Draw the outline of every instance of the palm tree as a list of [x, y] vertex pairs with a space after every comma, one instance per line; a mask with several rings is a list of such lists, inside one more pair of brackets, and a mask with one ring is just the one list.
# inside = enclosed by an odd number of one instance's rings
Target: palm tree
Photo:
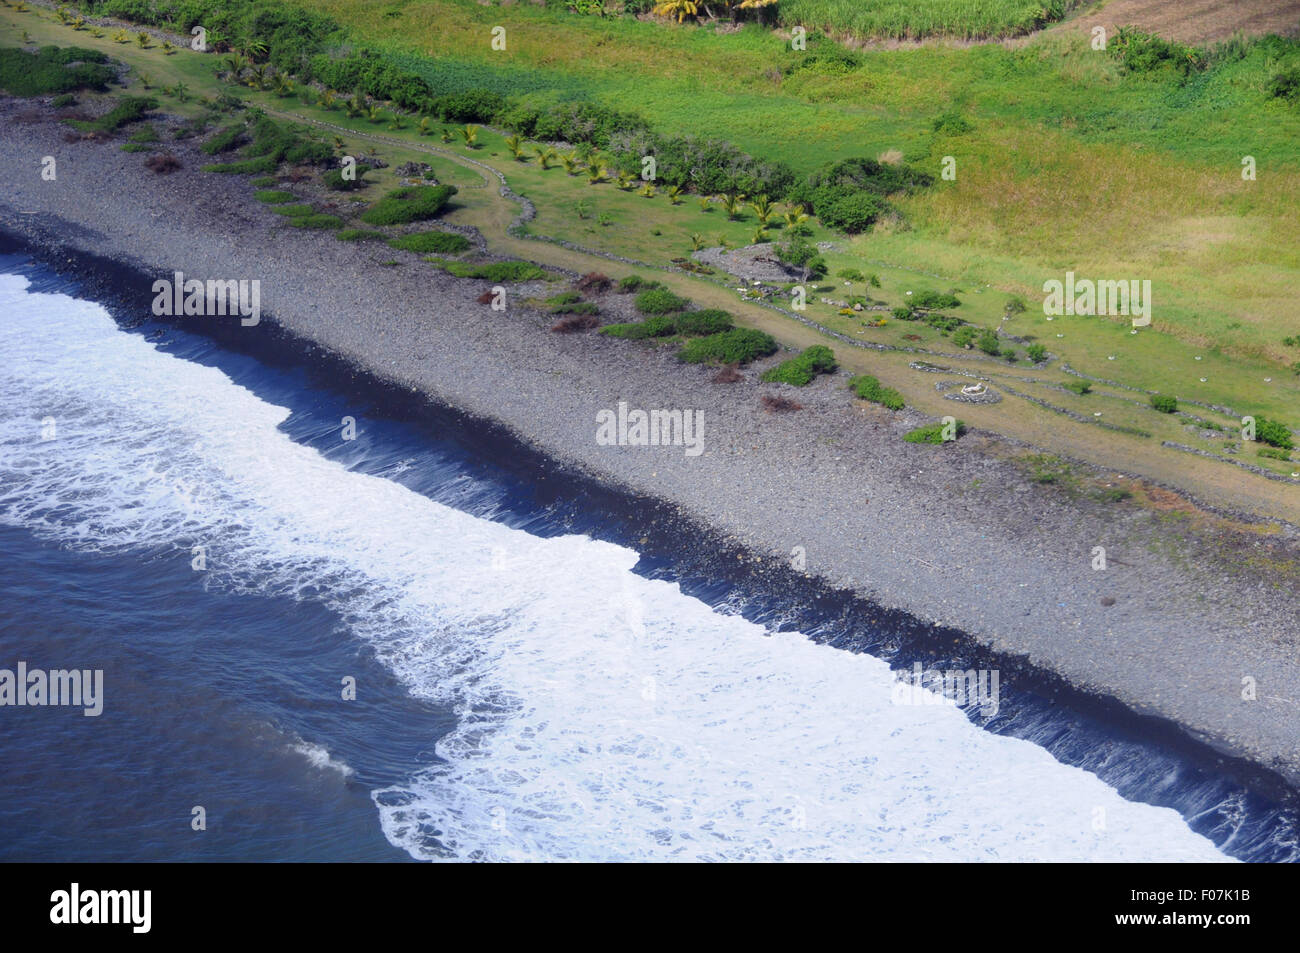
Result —
[[188, 102], [189, 96], [188, 87], [182, 82], [177, 82], [173, 88], [173, 92], [177, 99], [183, 102]]
[[230, 54], [223, 57], [221, 61], [221, 67], [229, 79], [237, 81], [244, 67], [244, 62], [243, 58], [236, 54]]
[[292, 94], [294, 90], [294, 85], [287, 75], [281, 73], [277, 73], [274, 82], [274, 88], [278, 97], [286, 97]]
[[384, 113], [377, 105], [371, 104], [367, 110], [367, 120], [373, 124], [377, 124], [383, 121], [384, 117]]
[[604, 166], [595, 160], [588, 164], [588, 171], [587, 175], [589, 184], [594, 185], [604, 181], [606, 174], [606, 170]]
[[690, 237], [692, 244], [692, 248], [694, 251], [698, 251], [705, 247], [705, 242], [702, 236], [697, 233], [693, 233]]
[[646, 198], [653, 198], [656, 193], [655, 184], [647, 182], [639, 192], [639, 194]]
[[756, 199], [750, 203], [750, 207], [755, 211], [760, 226], [765, 227], [771, 217], [775, 213], [775, 208], [766, 195], [761, 195]]
[[146, 32], [141, 31], [136, 34], [136, 39], [138, 46], [142, 49], [146, 49], [150, 48], [152, 41], [152, 37]]
[[151, 89], [153, 81], [151, 76], [141, 71], [138, 75], [140, 81], [144, 89], [147, 90]]
[[426, 116], [421, 118], [418, 127], [418, 135], [423, 136], [430, 135], [432, 132], [431, 121], [430, 117]]
[[68, 9], [61, 7], [55, 11], [56, 17], [61, 24], [66, 25], [68, 24], [71, 18], [71, 14]]
[[176, 47], [169, 41], [164, 40], [161, 46], [161, 48], [165, 55], [174, 55], [176, 51]]
[[696, 0], [660, 0], [652, 11], [659, 16], [675, 17], [680, 24], [687, 16], [696, 17], [702, 4]]
[[265, 89], [268, 78], [267, 68], [261, 65], [257, 65], [252, 67], [248, 85], [253, 88], [260, 89]]
[[453, 140], [453, 135], [450, 129], [444, 128], [441, 133], [440, 138], [443, 143], [451, 143]]
[[113, 36], [113, 40], [121, 45], [129, 42], [129, 35], [125, 29], [119, 29]]
[[331, 111], [337, 108], [337, 95], [334, 91], [326, 89], [321, 95], [319, 99], [319, 105], [327, 111]]
[[713, 208], [712, 201], [709, 196], [700, 196], [699, 203], [701, 211], [707, 213], [712, 212]]
[[741, 197], [736, 193], [729, 193], [723, 197], [722, 204], [730, 220], [738, 220], [741, 206]]
[[405, 122], [404, 118], [400, 112], [394, 111], [392, 121], [388, 127], [391, 130], [403, 130], [405, 127]]
[[667, 194], [671, 204], [675, 206], [681, 204], [683, 191], [681, 187], [674, 185], [669, 189]]
[[575, 153], [568, 153], [560, 155], [560, 160], [565, 170], [568, 175], [576, 175], [578, 172], [579, 160]]
[[544, 170], [548, 169], [550, 163], [554, 157], [554, 150], [549, 147], [541, 146], [535, 146], [534, 152], [538, 160], [540, 168]]
[[619, 189], [626, 191], [630, 190], [634, 182], [633, 177], [628, 173], [624, 171], [620, 171], [617, 176], [617, 185]]
[[521, 162], [525, 161], [523, 156], [522, 139], [518, 134], [513, 134], [504, 140], [505, 145], [515, 159]]
[[[349, 118], [356, 118], [362, 114], [363, 108], [361, 101], [355, 93], [345, 104], [345, 109], [346, 113]], [[254, 71], [256, 74], [256, 67]]]
[[768, 241], [768, 236], [763, 226], [759, 225], [755, 230], [751, 238], [751, 244], [760, 244]]
[[479, 127], [467, 123], [459, 132], [468, 148], [475, 148], [476, 144]]
[[268, 45], [263, 41], [259, 39], [248, 39], [243, 42], [241, 52], [250, 60], [256, 60], [258, 57], [266, 55], [268, 51]]

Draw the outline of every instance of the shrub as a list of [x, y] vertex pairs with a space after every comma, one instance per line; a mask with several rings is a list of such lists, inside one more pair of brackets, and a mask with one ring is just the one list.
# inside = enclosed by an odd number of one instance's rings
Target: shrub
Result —
[[1257, 456], [1285, 461], [1290, 461], [1290, 453], [1287, 449], [1269, 446], [1257, 448]]
[[611, 279], [606, 275], [596, 272], [591, 272], [581, 276], [575, 283], [577, 290], [584, 294], [598, 294], [608, 291], [612, 285]]
[[1256, 417], [1256, 441], [1266, 443], [1276, 447], [1288, 450], [1293, 449], [1293, 439], [1289, 430], [1286, 426], [1279, 422], [1260, 417]]
[[1284, 99], [1294, 102], [1300, 102], [1300, 67], [1295, 67], [1277, 74], [1268, 84], [1267, 91], [1271, 97]]
[[475, 265], [450, 261], [444, 265], [446, 271], [458, 277], [482, 279], [498, 283], [527, 281], [545, 278], [545, 272], [539, 267], [529, 262], [514, 260]]
[[45, 46], [33, 53], [17, 48], [0, 48], [0, 88], [20, 97], [65, 93], [80, 89], [105, 90], [116, 75], [114, 69], [107, 64], [108, 56], [97, 51], [72, 47], [64, 48]]
[[617, 289], [619, 293], [632, 293], [644, 290], [662, 287], [661, 283], [657, 281], [646, 279], [638, 275], [629, 275], [618, 282]]
[[991, 356], [998, 356], [1001, 351], [1001, 344], [996, 334], [992, 331], [987, 329], [980, 332], [975, 344], [982, 351]]
[[168, 174], [181, 168], [182, 164], [177, 157], [169, 153], [162, 153], [149, 156], [145, 161], [145, 167], [158, 174]]
[[957, 329], [953, 334], [951, 339], [953, 344], [963, 348], [972, 343], [976, 335], [976, 329], [968, 324]]
[[363, 222], [374, 225], [389, 225], [402, 224], [434, 218], [440, 215], [450, 199], [458, 190], [453, 185], [413, 186], [394, 190], [364, 211], [360, 217]]
[[1154, 394], [1150, 396], [1150, 403], [1153, 408], [1159, 412], [1169, 414], [1174, 413], [1177, 409], [1177, 401], [1175, 397], [1167, 395]]
[[601, 334], [632, 340], [637, 340], [660, 337], [674, 336], [677, 332], [676, 324], [672, 316], [661, 315], [651, 317], [641, 322], [623, 323], [608, 325], [601, 329]]
[[736, 366], [728, 364], [722, 367], [712, 378], [713, 383], [737, 383], [745, 378], [740, 374]]
[[904, 321], [913, 321], [918, 317], [911, 307], [906, 305], [894, 307], [891, 311], [892, 316], [897, 320]]
[[342, 169], [327, 170], [323, 176], [323, 182], [328, 189], [336, 191], [354, 191], [368, 186], [370, 183], [364, 179], [364, 175], [372, 168], [368, 165], [360, 164], [354, 169], [355, 174], [353, 178], [344, 177]]
[[573, 314], [562, 319], [552, 326], [551, 331], [559, 333], [571, 333], [588, 330], [599, 327], [599, 319], [592, 314], [585, 313], [583, 314]]
[[[942, 444], [946, 442], [943, 438], [945, 423], [937, 422], [913, 429], [904, 435], [904, 440], [911, 443]], [[960, 438], [967, 430], [967, 425], [958, 419], [955, 426], [955, 438]]]
[[293, 193], [281, 190], [275, 190], [271, 191], [257, 191], [254, 196], [257, 201], [267, 204], [281, 204], [294, 201], [296, 197]]
[[1028, 346], [1026, 352], [1029, 359], [1035, 364], [1040, 364], [1046, 359], [1047, 353], [1046, 346], [1036, 343]]
[[914, 295], [911, 303], [913, 308], [924, 310], [935, 310], [958, 307], [962, 304], [955, 295], [930, 291], [922, 291]]
[[691, 304], [688, 300], [679, 296], [664, 288], [652, 288], [638, 293], [635, 299], [634, 304], [637, 310], [644, 314], [666, 314], [685, 310]]
[[107, 113], [95, 120], [69, 120], [69, 125], [82, 132], [110, 134], [117, 131], [122, 126], [140, 120], [146, 113], [157, 107], [157, 100], [145, 97], [126, 96], [119, 99], [118, 103]]
[[850, 379], [849, 384], [850, 388], [858, 398], [880, 404], [891, 410], [901, 410], [905, 405], [901, 394], [894, 389], [885, 387], [872, 375], [860, 375]]
[[69, 108], [77, 105], [77, 97], [71, 93], [67, 93], [55, 97], [51, 102], [51, 106], [56, 109], [60, 109]]
[[219, 131], [200, 147], [203, 152], [209, 155], [216, 155], [234, 149], [245, 137], [245, 127], [241, 124], [233, 124]]
[[1091, 392], [1091, 383], [1087, 381], [1074, 379], [1063, 383], [1064, 388], [1081, 396], [1085, 395]]
[[1009, 362], [1015, 362], [1017, 359], [1018, 352], [1016, 348], [1012, 346], [1005, 346], [1001, 351], [1001, 356]]
[[423, 254], [459, 254], [469, 249], [472, 244], [465, 237], [459, 234], [437, 231], [429, 231], [406, 235], [388, 240], [388, 244], [395, 248]]
[[678, 354], [679, 359], [688, 363], [702, 363], [707, 362], [742, 365], [777, 352], [777, 344], [774, 338], [767, 333], [750, 329], [734, 328], [727, 331], [694, 339], [686, 343]]
[[336, 236], [339, 240], [354, 242], [361, 241], [380, 240], [385, 238], [384, 234], [378, 231], [352, 228], [354, 229], [342, 229]]
[[719, 333], [730, 330], [734, 325], [732, 318], [727, 312], [717, 309], [705, 309], [696, 311], [688, 311], [678, 316], [675, 321], [678, 332], [685, 335], [707, 335]]
[[786, 360], [764, 372], [760, 379], [765, 382], [780, 382], [802, 387], [810, 383], [818, 374], [832, 373], [838, 366], [830, 348], [816, 344], [806, 349], [797, 356]]
[[802, 410], [802, 405], [788, 398], [779, 395], [763, 394], [760, 399], [765, 410], [770, 413], [791, 412]]
[[932, 184], [933, 176], [902, 164], [889, 164], [866, 158], [852, 158], [831, 163], [808, 178], [807, 183], [794, 191], [793, 199], [809, 204], [824, 224], [851, 232], [866, 231], [886, 207], [883, 197], [898, 192], [907, 192]]

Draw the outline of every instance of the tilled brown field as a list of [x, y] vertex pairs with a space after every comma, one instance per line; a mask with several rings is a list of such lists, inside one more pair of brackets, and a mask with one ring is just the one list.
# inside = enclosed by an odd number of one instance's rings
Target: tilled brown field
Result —
[[1112, 32], [1120, 26], [1134, 26], [1175, 41], [1198, 45], [1220, 41], [1240, 32], [1250, 36], [1271, 33], [1300, 35], [1300, 0], [1112, 0], [1085, 10], [1058, 28], [1063, 29], [1087, 29], [1100, 24]]

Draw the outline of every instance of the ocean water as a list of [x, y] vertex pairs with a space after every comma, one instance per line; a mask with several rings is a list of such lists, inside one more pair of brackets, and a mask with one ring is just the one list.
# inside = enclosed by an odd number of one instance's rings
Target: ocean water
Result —
[[[819, 631], [781, 631], [782, 595], [732, 592], [721, 577], [696, 585], [583, 522], [581, 500], [480, 459], [462, 442], [368, 414], [308, 375], [227, 351], [206, 338], [148, 324], [131, 329], [39, 267], [10, 258], [0, 296], [0, 667], [104, 669], [104, 714], [92, 719], [71, 708], [0, 708], [0, 859], [619, 860], [911, 860], [992, 861], [1296, 859], [1294, 815], [1227, 777], [1004, 682], [1001, 714], [989, 720], [952, 705], [898, 704], [889, 661], [860, 648], [882, 638], [865, 618], [839, 616]], [[357, 439], [343, 440], [343, 417], [356, 415]], [[206, 830], [191, 829], [194, 807], [205, 808]], [[356, 699], [344, 699], [344, 679], [355, 679]]]

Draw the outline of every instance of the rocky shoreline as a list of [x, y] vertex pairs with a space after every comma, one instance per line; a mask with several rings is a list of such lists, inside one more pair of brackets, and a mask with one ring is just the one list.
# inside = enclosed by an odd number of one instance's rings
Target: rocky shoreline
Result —
[[[197, 172], [204, 159], [187, 141], [169, 145], [184, 168], [160, 177], [144, 169], [144, 155], [121, 152], [118, 142], [65, 142], [64, 129], [35, 103], [0, 99], [0, 157], [14, 173], [0, 187], [0, 224], [40, 245], [94, 252], [155, 275], [260, 279], [263, 309], [287, 329], [382, 378], [503, 426], [547, 455], [634, 495], [668, 502], [760, 560], [787, 566], [797, 548], [809, 575], [937, 625], [960, 629], [994, 651], [1025, 657], [1077, 686], [1183, 726], [1191, 736], [1300, 783], [1300, 595], [1250, 568], [1300, 555], [1300, 531], [1285, 525], [1266, 535], [1227, 530], [1209, 535], [1154, 511], [1037, 484], [1009, 459], [1017, 448], [980, 432], [943, 447], [903, 443], [901, 434], [927, 419], [908, 411], [895, 414], [852, 399], [841, 373], [800, 389], [760, 384], [752, 368], [736, 383], [716, 383], [713, 369], [680, 365], [665, 351], [590, 334], [551, 334], [553, 318], [518, 304], [542, 286], [511, 287], [509, 311], [498, 313], [477, 300], [489, 283], [453, 278], [409, 254], [288, 227], [282, 218], [253, 202], [245, 179]], [[622, 402], [633, 408], [699, 410], [704, 416], [704, 453], [689, 457], [681, 447], [602, 446], [596, 440], [596, 414]], [[796, 398], [802, 411], [770, 414], [759, 400], [763, 393]], [[58, 181], [44, 182], [39, 173], [43, 155], [58, 156]], [[1113, 558], [1104, 572], [1093, 569], [1092, 551], [1100, 545]], [[615, 314], [627, 301], [611, 293], [601, 310]], [[1243, 700], [1243, 678], [1257, 684], [1254, 700]]]

